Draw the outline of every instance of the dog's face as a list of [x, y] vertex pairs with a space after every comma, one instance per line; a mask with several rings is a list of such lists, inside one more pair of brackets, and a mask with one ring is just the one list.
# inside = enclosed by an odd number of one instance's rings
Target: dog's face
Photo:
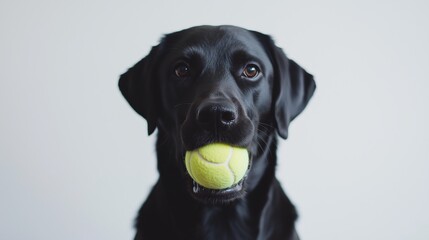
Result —
[[[289, 122], [302, 111], [313, 93], [315, 86], [312, 77], [295, 63], [287, 58], [279, 48], [275, 47], [271, 39], [266, 35], [231, 26], [223, 26], [217, 27], [203, 26], [189, 29], [167, 35], [158, 46], [154, 47], [148, 56], [138, 63], [121, 77], [119, 85], [122, 92], [133, 108], [148, 121], [149, 135], [158, 127], [162, 132], [175, 155], [170, 159], [158, 159], [158, 161], [172, 161], [168, 165], [180, 173], [181, 179], [174, 179], [182, 183], [193, 197], [204, 202], [224, 203], [242, 197], [247, 190], [251, 191], [258, 183], [268, 164], [261, 156], [267, 152], [269, 137], [277, 130], [280, 136], [286, 139]], [[186, 173], [183, 160], [186, 151], [195, 149], [213, 142], [221, 142], [248, 149], [252, 163], [245, 178], [236, 185], [224, 190], [210, 190], [196, 185]]]

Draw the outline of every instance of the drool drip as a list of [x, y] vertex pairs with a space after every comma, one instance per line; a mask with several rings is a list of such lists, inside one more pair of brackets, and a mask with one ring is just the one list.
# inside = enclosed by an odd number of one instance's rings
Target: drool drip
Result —
[[194, 181], [193, 182], [193, 191], [194, 193], [198, 193], [200, 189], [198, 184]]

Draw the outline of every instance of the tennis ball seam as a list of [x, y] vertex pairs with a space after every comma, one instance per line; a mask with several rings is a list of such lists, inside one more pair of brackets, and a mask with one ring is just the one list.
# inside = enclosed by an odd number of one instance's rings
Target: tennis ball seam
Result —
[[234, 153], [234, 148], [232, 147], [230, 147], [230, 151], [227, 161], [225, 161], [227, 169], [229, 169], [230, 172], [233, 178], [233, 183], [235, 182], [237, 177], [236, 176], [235, 172], [232, 170], [230, 165], [229, 164], [232, 159], [232, 157]]
[[[233, 180], [233, 184], [236, 181], [237, 177], [229, 164], [232, 158], [234, 152], [234, 148], [230, 146], [230, 151], [228, 156], [226, 160], [223, 162], [219, 163], [210, 161], [203, 157], [199, 150], [197, 151], [196, 152], [198, 154], [198, 159], [200, 159], [206, 163], [210, 165], [214, 165], [223, 166], [227, 169], [228, 169], [231, 176]], [[192, 176], [196, 176], [195, 175], [192, 170], [192, 167], [190, 167], [190, 171]], [[192, 158], [192, 155], [191, 155], [189, 159], [190, 162]], [[193, 154], [195, 153], [195, 151], [194, 151], [190, 154]], [[191, 165], [190, 163], [189, 165]]]
[[219, 163], [210, 161], [205, 158], [204, 157], [199, 151], [197, 153], [199, 158], [200, 158], [208, 164], [215, 165], [224, 165], [228, 162], [229, 164], [229, 161], [227, 160], [223, 162]]
[[232, 170], [229, 164], [232, 159], [233, 154], [234, 152], [234, 148], [232, 147], [230, 147], [230, 151], [227, 161], [225, 161], [226, 166], [225, 166], [229, 171], [232, 176], [233, 180], [233, 184], [235, 182], [236, 178], [234, 171]]

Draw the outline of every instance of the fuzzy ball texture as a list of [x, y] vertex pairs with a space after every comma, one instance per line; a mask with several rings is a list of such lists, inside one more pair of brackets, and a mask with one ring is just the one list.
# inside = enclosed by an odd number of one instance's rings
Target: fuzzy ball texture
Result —
[[247, 149], [236, 147], [221, 143], [212, 143], [214, 144], [209, 144], [195, 150], [186, 152], [185, 161], [186, 168], [189, 174], [195, 182], [204, 187], [210, 189], [223, 189], [228, 188], [239, 182], [244, 177], [249, 165], [249, 155]]

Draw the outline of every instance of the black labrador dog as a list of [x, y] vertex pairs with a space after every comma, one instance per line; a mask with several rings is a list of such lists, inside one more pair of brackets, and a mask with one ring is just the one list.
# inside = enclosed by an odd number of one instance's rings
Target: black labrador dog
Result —
[[[271, 38], [267, 35], [233, 26], [199, 26], [166, 35], [157, 46], [153, 47], [149, 54], [120, 77], [119, 88], [133, 109], [147, 120], [149, 135], [158, 129], [157, 152], [159, 179], [139, 212], [136, 222], [137, 231], [135, 239], [208, 239], [219, 240], [230, 239], [239, 240], [298, 239], [294, 226], [297, 214], [293, 205], [283, 191], [275, 176], [277, 135], [286, 140], [290, 122], [305, 108], [315, 89], [313, 77], [292, 60], [288, 59], [281, 49], [275, 46]], [[231, 188], [219, 190], [205, 189], [194, 182], [186, 172], [184, 161], [185, 152], [213, 142], [221, 142], [236, 146], [247, 148], [251, 163], [244, 180]]]

